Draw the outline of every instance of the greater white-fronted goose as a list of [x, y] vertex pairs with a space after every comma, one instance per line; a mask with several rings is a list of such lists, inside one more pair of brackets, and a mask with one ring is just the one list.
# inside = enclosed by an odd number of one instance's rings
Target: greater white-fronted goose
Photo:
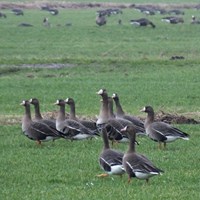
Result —
[[91, 138], [95, 136], [96, 134], [87, 128], [79, 122], [72, 119], [66, 119], [65, 116], [65, 101], [61, 99], [56, 101], [55, 105], [57, 105], [60, 107], [56, 121], [56, 129], [60, 131], [64, 134], [66, 139], [77, 140], [79, 140]]
[[106, 127], [103, 127], [102, 129], [102, 133], [103, 143], [104, 143], [102, 151], [100, 154], [99, 158], [99, 162], [100, 166], [106, 173], [98, 175], [98, 177], [104, 177], [110, 175], [120, 175], [120, 176], [125, 173], [124, 168], [123, 170], [122, 159], [124, 154], [121, 152], [111, 149], [110, 148], [108, 139], [107, 134]]
[[121, 105], [118, 94], [114, 93], [113, 93], [112, 97], [115, 103], [116, 107], [116, 118], [121, 118], [125, 119], [129, 121], [134, 125], [137, 132], [137, 135], [146, 135], [144, 127], [144, 125], [143, 121], [136, 117], [132, 115], [129, 115], [125, 114], [125, 113]]
[[150, 106], [146, 106], [140, 111], [148, 113], [147, 114], [147, 118], [146, 118], [144, 126], [147, 134], [151, 139], [157, 142], [159, 142], [159, 146], [161, 149], [161, 143], [164, 143], [164, 147], [166, 147], [166, 143], [176, 141], [174, 140], [180, 139], [189, 140], [189, 135], [174, 127], [166, 123], [162, 122], [155, 122], [154, 119], [154, 111], [152, 107]]
[[100, 13], [96, 18], [96, 23], [98, 26], [102, 26], [106, 24], [107, 22], [105, 15], [104, 15]]
[[165, 17], [160, 20], [163, 21], [164, 21], [168, 23], [175, 24], [184, 23], [184, 19], [181, 17], [171, 16], [167, 16], [169, 17]]
[[34, 105], [35, 115], [35, 119], [33, 120], [38, 121], [40, 121], [38, 122], [44, 123], [46, 124], [52, 128], [56, 129], [56, 125], [55, 120], [48, 119], [44, 119], [41, 114], [40, 109], [40, 104], [38, 99], [36, 98], [32, 98], [28, 101], [33, 105]]
[[156, 27], [154, 23], [149, 20], [145, 18], [139, 18], [141, 19], [136, 19], [130, 20], [130, 24], [138, 26], [148, 26], [149, 25], [153, 28], [155, 28]]
[[192, 17], [191, 24], [200, 24], [200, 20], [196, 19], [197, 18], [193, 15]]
[[96, 123], [95, 121], [87, 120], [82, 120], [77, 118], [76, 115], [76, 110], [75, 103], [74, 99], [70, 97], [71, 98], [67, 98], [65, 101], [67, 105], [68, 104], [70, 108], [69, 119], [71, 119], [79, 122], [89, 129], [96, 132], [98, 135], [98, 129], [97, 131]]
[[12, 9], [12, 11], [15, 15], [20, 16], [20, 15], [24, 15], [24, 14], [23, 10], [17, 8], [13, 8], [15, 9]]
[[22, 120], [22, 132], [25, 133], [23, 134], [29, 138], [29, 139], [34, 140], [39, 144], [41, 144], [41, 141], [45, 141], [52, 140], [56, 139], [62, 135], [60, 132], [44, 123], [42, 123], [38, 121], [33, 122], [31, 117], [30, 102], [27, 100], [23, 100], [21, 104], [19, 104], [25, 107], [25, 113]]
[[0, 13], [0, 18], [3, 17], [3, 18], [7, 18], [6, 14], [5, 14], [1, 12]]
[[96, 121], [97, 127], [98, 129], [101, 134], [101, 128], [105, 126], [106, 124], [106, 128], [108, 133], [108, 137], [112, 142], [117, 141], [119, 142], [120, 141], [124, 139], [122, 134], [120, 131], [124, 126], [115, 119], [114, 118], [110, 118], [109, 114], [108, 101], [108, 95], [106, 90], [105, 89], [101, 89], [96, 93], [102, 97], [101, 103], [102, 103], [100, 110], [100, 111], [97, 122]]
[[136, 132], [133, 126], [128, 126], [121, 130], [121, 131], [127, 133], [130, 141], [128, 151], [124, 154], [123, 159], [123, 166], [125, 170], [128, 175], [128, 182], [130, 183], [132, 177], [135, 177], [142, 180], [146, 180], [147, 183], [151, 177], [157, 175], [161, 174], [163, 171], [155, 166], [148, 158], [143, 155], [136, 152], [135, 150]]

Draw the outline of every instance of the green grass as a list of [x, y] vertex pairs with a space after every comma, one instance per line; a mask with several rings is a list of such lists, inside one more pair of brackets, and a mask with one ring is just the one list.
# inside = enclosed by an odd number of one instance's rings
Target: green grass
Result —
[[[109, 177], [104, 179], [95, 177], [102, 172], [98, 164], [98, 156], [101, 150], [102, 142], [100, 138], [97, 140], [77, 142], [71, 142], [62, 140], [58, 140], [54, 142], [44, 143], [42, 147], [38, 147], [35, 143], [27, 139], [21, 134], [21, 130], [19, 126], [5, 126], [1, 127], [1, 138], [0, 145], [2, 150], [0, 179], [1, 193], [1, 198], [6, 199], [66, 199], [81, 199], [85, 198], [90, 199], [125, 199], [131, 199], [135, 198], [142, 199], [188, 199], [192, 197], [192, 199], [199, 199], [199, 180], [198, 176], [200, 155], [198, 149], [198, 134], [199, 126], [185, 125], [180, 127], [191, 134], [191, 141], [178, 141], [168, 145], [168, 150], [164, 151], [159, 151], [155, 143], [146, 138], [138, 138], [140, 144], [137, 148], [138, 151], [148, 156], [154, 163], [166, 172], [161, 176], [152, 178], [147, 186], [144, 181], [133, 179], [130, 185], [127, 182], [126, 174], [122, 179], [118, 177]], [[126, 144], [120, 144], [117, 148], [125, 151], [127, 147]]]
[[[199, 125], [174, 125], [192, 136], [189, 142], [181, 140], [169, 144], [167, 151], [158, 151], [157, 144], [146, 138], [138, 138], [140, 144], [136, 149], [148, 157], [159, 167], [166, 172], [161, 176], [152, 178], [147, 186], [145, 182], [134, 179], [128, 184], [126, 175], [121, 179], [117, 177], [110, 177], [101, 180], [95, 176], [102, 172], [98, 164], [98, 156], [102, 147], [102, 138], [90, 141], [71, 142], [60, 139], [54, 142], [48, 142], [39, 147], [23, 135], [21, 129], [21, 118], [25, 109], [19, 105], [22, 100], [36, 97], [40, 100], [42, 115], [59, 109], [53, 104], [57, 99], [71, 97], [75, 99], [78, 115], [93, 118], [99, 113], [100, 97], [95, 94], [100, 88], [106, 88], [109, 94], [118, 93], [125, 112], [142, 117], [146, 116], [138, 111], [146, 105], [152, 105], [157, 113], [160, 109], [166, 112], [182, 114], [200, 120], [199, 111], [200, 86], [199, 71], [199, 53], [199, 26], [191, 26], [189, 22], [192, 14], [198, 15], [197, 11], [187, 9], [184, 17], [185, 23], [181, 25], [173, 25], [162, 23], [159, 15], [148, 17], [157, 25], [156, 29], [131, 27], [128, 23], [130, 19], [142, 17], [141, 13], [128, 9], [124, 10], [122, 27], [117, 25], [118, 16], [113, 16], [108, 19], [108, 24], [103, 27], [97, 27], [95, 23], [95, 13], [97, 9], [83, 10], [67, 10], [61, 9], [60, 15], [53, 17], [39, 10], [25, 10], [25, 17], [17, 17], [5, 10], [8, 16], [6, 20], [0, 18], [0, 95], [0, 138], [1, 161], [0, 166], [0, 197], [5, 200], [30, 199], [128, 199], [184, 199], [199, 199], [199, 158]], [[44, 16], [48, 16], [53, 26], [48, 29], [44, 28], [41, 23]], [[33, 28], [16, 27], [20, 22], [28, 22], [34, 24]], [[185, 60], [169, 60], [172, 55], [179, 55], [184, 56]], [[124, 152], [127, 148], [127, 144], [121, 144], [116, 147]], [[63, 66], [63, 68], [45, 68], [52, 65]], [[64, 23], [71, 21], [73, 25], [65, 28]], [[57, 23], [63, 25], [58, 27]]]

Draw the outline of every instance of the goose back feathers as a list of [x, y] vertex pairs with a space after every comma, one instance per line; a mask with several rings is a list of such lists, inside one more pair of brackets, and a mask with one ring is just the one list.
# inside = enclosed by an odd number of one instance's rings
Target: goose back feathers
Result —
[[154, 119], [154, 111], [152, 107], [150, 106], [146, 106], [140, 111], [148, 113], [144, 124], [147, 135], [154, 141], [164, 143], [165, 146], [167, 144], [165, 143], [176, 141], [174, 140], [180, 139], [189, 140], [189, 135], [186, 133], [166, 123], [162, 122], [155, 122]]
[[131, 178], [134, 177], [148, 181], [150, 177], [161, 174], [162, 170], [156, 167], [148, 158], [143, 155], [136, 152], [135, 150], [136, 132], [133, 126], [128, 126], [121, 130], [126, 133], [127, 133], [128, 136], [130, 141], [128, 151], [124, 154], [123, 159], [123, 164], [124, 168], [128, 175], [128, 182], [130, 182]]

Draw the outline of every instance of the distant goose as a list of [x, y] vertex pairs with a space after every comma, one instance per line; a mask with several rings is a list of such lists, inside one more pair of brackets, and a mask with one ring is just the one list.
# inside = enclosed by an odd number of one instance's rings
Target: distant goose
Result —
[[81, 140], [91, 138], [95, 136], [96, 135], [95, 132], [94, 132], [90, 130], [79, 122], [75, 120], [65, 118], [65, 106], [66, 102], [64, 100], [60, 99], [61, 100], [57, 100], [55, 104], [56, 105], [60, 107], [57, 118], [56, 119], [56, 129], [63, 133], [66, 139], [75, 140]]
[[184, 11], [176, 9], [172, 9], [174, 10], [169, 10], [168, 13], [174, 15], [184, 15], [185, 14]]
[[59, 13], [60, 12], [56, 9], [51, 8], [47, 10], [53, 15], [58, 15]]
[[141, 121], [138, 117], [131, 115], [129, 115], [125, 114], [125, 113], [121, 105], [118, 94], [114, 93], [113, 93], [112, 97], [114, 100], [116, 107], [116, 118], [119, 119], [117, 118], [122, 118], [130, 121], [135, 127], [137, 134], [146, 135], [144, 127], [144, 125], [143, 121]]
[[155, 122], [154, 119], [154, 111], [152, 107], [150, 106], [146, 106], [140, 111], [148, 113], [147, 114], [147, 118], [146, 118], [144, 126], [147, 134], [150, 138], [156, 142], [159, 142], [159, 148], [161, 148], [161, 143], [165, 144], [164, 145], [164, 149], [166, 147], [166, 143], [172, 142], [178, 139], [190, 140], [189, 139], [189, 135], [174, 127], [166, 123], [162, 122]]
[[26, 100], [23, 100], [21, 104], [19, 104], [25, 107], [25, 113], [22, 120], [22, 130], [25, 136], [27, 136], [29, 139], [34, 140], [39, 144], [41, 144], [41, 141], [44, 141], [53, 140], [61, 136], [59, 131], [56, 130], [46, 124], [39, 121], [32, 121], [31, 114], [30, 106], [30, 102]]
[[98, 26], [102, 26], [106, 24], [107, 22], [106, 17], [104, 15], [100, 14], [96, 17], [96, 23]]
[[46, 16], [43, 20], [43, 26], [48, 27], [50, 27], [50, 23], [47, 17]]
[[122, 165], [122, 159], [124, 154], [121, 152], [111, 149], [110, 148], [110, 147], [107, 135], [106, 127], [102, 128], [102, 133], [103, 143], [104, 143], [102, 151], [99, 156], [99, 162], [100, 166], [106, 173], [98, 175], [96, 176], [101, 177], [105, 177], [109, 175], [120, 175], [120, 176], [125, 173], [125, 172]]
[[149, 20], [145, 18], [142, 18], [138, 19], [130, 20], [130, 24], [138, 26], [148, 26], [149, 25], [153, 28], [157, 27], [154, 25], [156, 24], [152, 24], [154, 23]]
[[33, 25], [28, 23], [21, 23], [17, 26], [24, 27], [33, 27]]
[[196, 19], [196, 17], [194, 16], [192, 16], [191, 24], [200, 24], [200, 20]]
[[123, 166], [125, 170], [128, 175], [128, 182], [130, 183], [132, 177], [135, 177], [142, 180], [146, 180], [147, 183], [151, 177], [157, 175], [161, 174], [163, 171], [155, 166], [148, 158], [141, 154], [137, 153], [136, 153], [135, 149], [136, 133], [136, 132], [133, 126], [128, 126], [123, 129], [120, 131], [127, 133], [128, 136], [130, 140], [128, 151], [124, 154], [123, 159]]
[[20, 15], [24, 15], [24, 14], [23, 10], [19, 9], [12, 9], [12, 11], [15, 15], [20, 16]]
[[2, 17], [3, 18], [7, 18], [6, 14], [5, 14], [1, 12], [0, 13], [0, 19]]
[[182, 17], [168, 16], [169, 17], [165, 17], [160, 20], [163, 21], [173, 24], [184, 23], [184, 19]]

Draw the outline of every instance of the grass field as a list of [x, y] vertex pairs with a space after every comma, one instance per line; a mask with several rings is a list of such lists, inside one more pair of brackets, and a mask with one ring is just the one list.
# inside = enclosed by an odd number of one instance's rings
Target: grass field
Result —
[[[82, 9], [69, 10], [61, 9], [59, 16], [52, 16], [45, 12], [37, 10], [25, 10], [25, 15], [17, 17], [11, 14], [9, 10], [2, 10], [8, 15], [7, 19], [0, 19], [0, 111], [0, 148], [1, 152], [0, 173], [0, 198], [5, 200], [30, 199], [36, 200], [41, 199], [147, 199], [157, 200], [164, 199], [181, 200], [192, 199], [196, 200], [200, 198], [199, 187], [200, 183], [199, 178], [200, 157], [199, 148], [199, 125], [179, 124], [173, 125], [188, 133], [191, 137], [189, 141], [180, 140], [168, 145], [167, 151], [158, 151], [157, 144], [146, 138], [137, 138], [140, 143], [136, 151], [143, 153], [165, 172], [162, 176], [152, 178], [148, 184], [135, 179], [128, 185], [126, 174], [121, 178], [117, 177], [97, 178], [96, 175], [102, 173], [98, 163], [98, 156], [102, 147], [102, 142], [101, 138], [86, 141], [72, 142], [60, 139], [53, 142], [44, 143], [39, 147], [23, 135], [21, 129], [21, 118], [25, 109], [19, 105], [22, 100], [37, 97], [41, 103], [41, 112], [45, 115], [58, 109], [53, 103], [60, 98], [72, 97], [76, 100], [77, 114], [82, 117], [93, 118], [99, 113], [100, 99], [95, 93], [101, 88], [106, 88], [109, 94], [118, 93], [125, 111], [132, 114], [145, 118], [145, 114], [140, 113], [139, 110], [146, 105], [152, 105], [157, 113], [160, 110], [200, 120], [199, 109], [200, 90], [199, 67], [200, 44], [199, 37], [200, 26], [194, 26], [190, 24], [191, 14], [199, 16], [198, 10], [185, 10], [184, 24], [172, 25], [161, 22], [161, 15], [148, 16], [156, 24], [156, 28], [137, 28], [129, 25], [129, 19], [145, 16], [130, 9], [125, 9], [122, 16], [111, 16], [106, 26], [98, 28], [95, 23], [95, 13], [97, 9]], [[45, 16], [49, 18], [53, 27], [47, 28], [42, 26], [42, 21]], [[32, 23], [34, 27], [27, 28], [16, 26], [22, 22]], [[185, 60], [169, 60], [174, 55], [184, 56]], [[116, 148], [126, 152], [127, 144], [119, 144]], [[119, 26], [116, 21], [122, 17], [123, 25]], [[71, 22], [73, 26], [65, 27], [66, 22]]]

